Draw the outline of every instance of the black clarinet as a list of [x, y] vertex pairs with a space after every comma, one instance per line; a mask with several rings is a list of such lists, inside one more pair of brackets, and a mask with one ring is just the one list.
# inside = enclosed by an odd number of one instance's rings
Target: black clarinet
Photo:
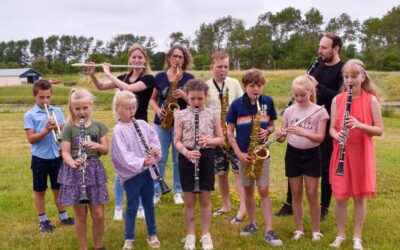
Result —
[[[156, 163], [155, 163], [151, 165], [151, 166], [155, 174], [160, 186], [162, 194], [166, 194], [170, 192], [171, 191], [165, 182], [159, 171], [158, 167]], [[135, 118], [133, 117], [132, 116], [132, 121], [137, 133], [139, 136], [141, 142], [145, 150], [146, 155], [149, 156], [153, 156], [149, 147], [148, 146], [146, 141], [138, 124]]]
[[[195, 129], [194, 140], [195, 138], [194, 146], [194, 150], [200, 150], [200, 145], [198, 141], [199, 131], [199, 113], [200, 111], [198, 107], [195, 107], [194, 114], [194, 123]], [[200, 193], [199, 180], [199, 159], [195, 159], [197, 160], [194, 160], [194, 188], [193, 193]]]
[[[320, 60], [320, 58], [317, 58], [313, 64], [309, 67], [306, 74], [308, 75], [312, 75], [311, 74], [317, 66], [319, 64]], [[281, 116], [283, 115], [285, 110], [292, 105], [295, 99], [296, 98], [292, 95], [290, 99], [287, 103], [283, 110], [282, 110], [280, 114]]]
[[344, 116], [344, 120], [341, 129], [345, 135], [344, 139], [340, 144], [340, 148], [339, 161], [338, 166], [336, 171], [336, 175], [340, 176], [344, 176], [344, 164], [345, 150], [349, 132], [349, 129], [346, 123], [350, 114], [351, 105], [352, 97], [352, 85], [349, 85], [348, 95], [347, 100], [346, 108]]
[[86, 148], [84, 144], [84, 143], [86, 139], [85, 134], [85, 121], [83, 116], [81, 116], [79, 121], [80, 123], [80, 130], [79, 145], [78, 158], [82, 160], [84, 162], [83, 163], [79, 169], [81, 172], [81, 181], [80, 190], [79, 203], [83, 204], [87, 204], [91, 203], [87, 195], [87, 184], [86, 175], [87, 159]]

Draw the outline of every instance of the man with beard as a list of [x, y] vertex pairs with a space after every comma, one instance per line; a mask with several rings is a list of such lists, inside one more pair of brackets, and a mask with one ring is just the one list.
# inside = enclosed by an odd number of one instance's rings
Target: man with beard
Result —
[[[311, 75], [316, 79], [317, 83], [316, 87], [317, 93], [317, 105], [324, 105], [329, 114], [331, 110], [331, 103], [333, 99], [338, 93], [343, 83], [343, 79], [341, 71], [344, 64], [345, 63], [340, 60], [339, 53], [342, 46], [342, 41], [340, 37], [333, 33], [328, 32], [320, 39], [318, 51], [319, 57], [319, 62], [315, 69], [312, 71]], [[329, 180], [329, 166], [333, 147], [331, 135], [329, 135], [330, 121], [328, 121], [325, 137], [323, 142], [320, 146], [322, 161], [321, 195], [321, 220], [324, 220], [328, 214], [332, 192]], [[288, 184], [287, 201], [276, 215], [278, 216], [293, 215], [291, 203], [292, 197], [290, 188]]]

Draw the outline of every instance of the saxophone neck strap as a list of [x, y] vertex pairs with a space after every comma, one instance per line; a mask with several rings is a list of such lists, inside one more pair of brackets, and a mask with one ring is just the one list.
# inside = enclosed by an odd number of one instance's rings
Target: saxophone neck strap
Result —
[[225, 83], [225, 81], [222, 82], [222, 84], [221, 89], [215, 79], [213, 79], [213, 81], [214, 85], [219, 93], [219, 97], [221, 102], [222, 102], [224, 89]]

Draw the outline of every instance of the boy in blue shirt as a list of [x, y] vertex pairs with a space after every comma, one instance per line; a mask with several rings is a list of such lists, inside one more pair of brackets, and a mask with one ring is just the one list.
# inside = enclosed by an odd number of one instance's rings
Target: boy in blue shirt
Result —
[[[274, 129], [274, 121], [277, 118], [273, 100], [270, 96], [263, 95], [263, 90], [266, 80], [261, 71], [256, 69], [252, 69], [245, 72], [242, 78], [242, 83], [246, 91], [244, 95], [236, 100], [230, 105], [226, 119], [228, 125], [227, 134], [230, 144], [239, 160], [239, 171], [242, 185], [244, 189], [244, 197], [249, 223], [240, 233], [241, 236], [248, 236], [256, 232], [258, 228], [255, 217], [256, 207], [254, 196], [255, 184], [261, 197], [261, 208], [264, 219], [265, 229], [264, 239], [272, 246], [281, 246], [283, 243], [275, 233], [272, 226], [272, 206], [271, 199], [269, 195], [269, 157], [263, 161], [261, 173], [257, 180], [249, 179], [246, 175], [246, 169], [251, 159], [248, 150], [253, 125], [253, 121], [258, 112], [261, 114], [260, 121], [260, 130], [256, 132], [260, 141], [265, 141], [268, 135], [272, 133]], [[257, 109], [260, 105], [260, 110]]]
[[[74, 219], [68, 216], [67, 212], [63, 206], [57, 202], [60, 185], [57, 180], [59, 170], [63, 161], [60, 152], [60, 148], [52, 131], [57, 129], [57, 122], [61, 129], [64, 123], [64, 117], [62, 111], [58, 108], [49, 105], [52, 95], [52, 85], [46, 80], [39, 80], [34, 82], [33, 87], [33, 96], [37, 104], [24, 115], [24, 128], [28, 142], [32, 145], [31, 150], [32, 157], [31, 164], [33, 179], [34, 202], [39, 219], [39, 229], [40, 233], [52, 233], [55, 227], [51, 223], [46, 215], [45, 204], [45, 195], [47, 187], [47, 176], [50, 176], [51, 188], [54, 194], [55, 203], [59, 212], [60, 222], [65, 225], [74, 225]], [[54, 117], [48, 119], [48, 112], [53, 113]]]

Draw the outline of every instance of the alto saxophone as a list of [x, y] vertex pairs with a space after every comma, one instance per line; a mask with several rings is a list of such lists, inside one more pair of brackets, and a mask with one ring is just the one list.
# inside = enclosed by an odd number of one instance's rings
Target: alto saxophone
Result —
[[161, 109], [165, 109], [166, 113], [165, 117], [164, 118], [161, 122], [161, 128], [168, 130], [172, 126], [174, 110], [176, 109], [179, 110], [180, 108], [177, 102], [177, 99], [173, 97], [173, 93], [178, 87], [179, 83], [180, 73], [178, 65], [176, 67], [176, 77], [175, 79], [171, 84], [168, 91], [167, 97], [164, 102]]
[[[247, 152], [250, 157], [250, 161], [246, 167], [245, 169], [245, 173], [246, 177], [253, 180], [257, 180], [259, 177], [261, 173], [263, 165], [264, 159], [257, 157], [256, 152], [255, 154], [255, 149], [261, 144], [259, 139], [258, 136], [261, 124], [261, 115], [262, 117], [259, 101], [259, 96], [256, 96], [257, 113], [253, 119], [252, 123], [252, 127], [250, 136], [250, 140]], [[261, 152], [257, 153], [261, 154]]]
[[221, 99], [221, 122], [224, 138], [225, 138], [224, 143], [221, 147], [225, 150], [229, 150], [231, 146], [230, 145], [227, 135], [227, 124], [225, 120], [227, 113], [227, 109], [229, 105], [229, 90], [227, 87], [226, 90]]

